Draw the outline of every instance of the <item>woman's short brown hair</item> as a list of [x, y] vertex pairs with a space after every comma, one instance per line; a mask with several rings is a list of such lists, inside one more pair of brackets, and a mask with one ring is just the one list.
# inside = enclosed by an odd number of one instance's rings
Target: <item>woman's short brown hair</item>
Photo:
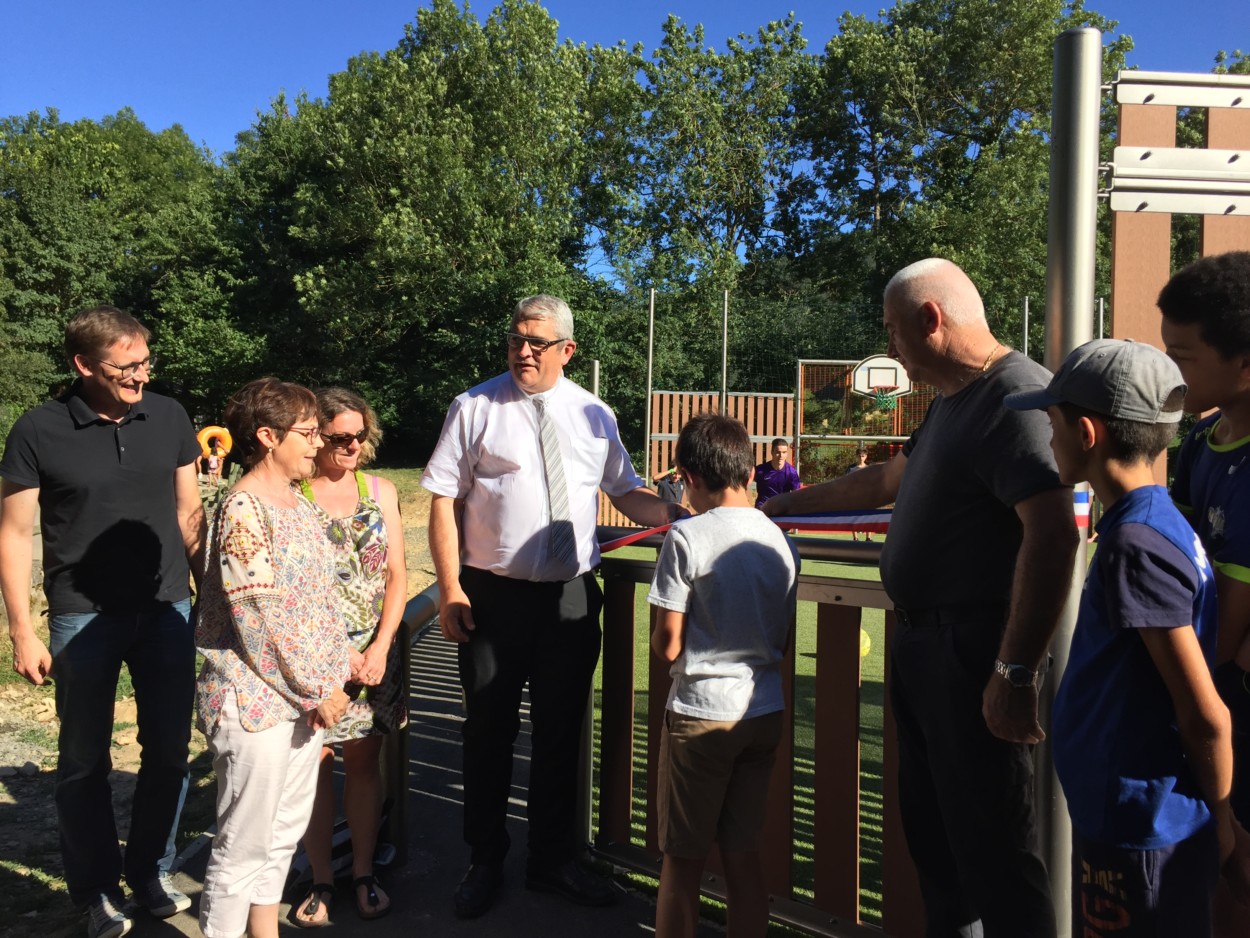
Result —
[[141, 339], [147, 342], [151, 332], [130, 313], [110, 305], [100, 305], [82, 310], [72, 316], [66, 325], [64, 343], [64, 351], [70, 367], [74, 369], [74, 360], [77, 355], [94, 358], [119, 341]]
[[249, 382], [231, 396], [224, 411], [224, 422], [231, 435], [234, 448], [245, 466], [252, 467], [264, 457], [265, 452], [257, 438], [258, 429], [268, 426], [277, 433], [279, 440], [284, 439], [289, 428], [300, 421], [318, 416], [316, 396], [306, 387], [267, 376]]
[[376, 413], [362, 396], [354, 391], [340, 387], [317, 388], [316, 394], [322, 427], [343, 413], [355, 412], [361, 414], [367, 435], [361, 446], [357, 465], [362, 468], [372, 462], [383, 435]]

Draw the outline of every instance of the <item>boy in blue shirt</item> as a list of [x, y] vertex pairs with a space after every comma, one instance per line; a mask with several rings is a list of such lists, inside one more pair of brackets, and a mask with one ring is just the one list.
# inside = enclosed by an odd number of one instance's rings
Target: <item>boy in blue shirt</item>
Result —
[[768, 902], [758, 845], [768, 785], [784, 725], [781, 665], [794, 619], [797, 591], [798, 552], [772, 520], [753, 507], [749, 490], [753, 463], [750, 437], [741, 422], [715, 414], [701, 414], [684, 425], [676, 445], [676, 462], [687, 483], [688, 502], [698, 514], [672, 527], [662, 546], [648, 600], [659, 609], [651, 644], [656, 654], [671, 664], [672, 681], [661, 738], [657, 800], [659, 844], [664, 855], [656, 911], [656, 938], [693, 938], [697, 929], [700, 878], [713, 841], [720, 847], [728, 895], [729, 936], [762, 936], [767, 929]]
[[1153, 346], [1120, 340], [1097, 340], [1072, 351], [1045, 390], [1008, 395], [1004, 403], [1012, 409], [1047, 409], [1052, 423], [1052, 447], [1061, 478], [1067, 484], [1088, 481], [1105, 507], [1097, 528], [1099, 545], [1084, 584], [1068, 665], [1056, 695], [1052, 726], [1055, 767], [1067, 799], [1073, 826], [1073, 934], [1084, 936], [1210, 936], [1212, 900], [1222, 862], [1250, 845], [1231, 813], [1232, 756], [1230, 719], [1209, 675], [1215, 656], [1216, 600], [1212, 568], [1191, 527], [1153, 478], [1152, 463], [1175, 434], [1187, 389], [1175, 364]]
[[[1215, 684], [1232, 717], [1234, 773], [1231, 807], [1237, 818], [1250, 818], [1250, 482], [1248, 478], [1250, 449], [1250, 252], [1241, 251], [1204, 258], [1176, 273], [1159, 295], [1162, 340], [1189, 387], [1185, 409], [1202, 416], [1185, 439], [1175, 462], [1171, 497], [1198, 534], [1214, 566], [1218, 605]], [[1223, 936], [1250, 936], [1250, 910], [1237, 907], [1222, 889], [1216, 898], [1216, 932]]]

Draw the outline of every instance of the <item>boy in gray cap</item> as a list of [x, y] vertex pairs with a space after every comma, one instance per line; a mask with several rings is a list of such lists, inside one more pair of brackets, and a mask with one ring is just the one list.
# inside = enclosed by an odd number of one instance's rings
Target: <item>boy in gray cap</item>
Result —
[[1250, 842], [1229, 808], [1232, 775], [1231, 722], [1209, 675], [1215, 655], [1216, 599], [1211, 566], [1192, 528], [1153, 479], [1152, 464], [1176, 433], [1187, 388], [1176, 365], [1155, 347], [1130, 341], [1097, 340], [1072, 351], [1045, 390], [1007, 395], [1005, 405], [1016, 410], [1047, 409], [1052, 425], [1052, 449], [1064, 483], [1089, 482], [1105, 508], [1097, 527], [1099, 546], [1086, 578], [1066, 671], [1056, 696], [1052, 725], [1055, 767], [1066, 796], [1073, 825], [1073, 935], [1211, 935], [1212, 900], [1222, 863], [1234, 879], [1241, 866], [1232, 854], [1250, 855]]

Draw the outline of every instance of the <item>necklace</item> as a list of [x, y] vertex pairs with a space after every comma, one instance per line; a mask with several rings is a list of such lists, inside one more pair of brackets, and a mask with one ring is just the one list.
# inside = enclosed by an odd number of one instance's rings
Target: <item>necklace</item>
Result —
[[997, 343], [990, 352], [980, 369], [980, 374], [984, 374], [986, 373], [1001, 347], [1001, 343]]

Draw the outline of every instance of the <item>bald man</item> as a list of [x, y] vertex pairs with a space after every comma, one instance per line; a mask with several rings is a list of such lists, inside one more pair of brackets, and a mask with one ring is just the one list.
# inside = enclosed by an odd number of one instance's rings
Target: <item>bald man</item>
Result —
[[1050, 373], [1000, 342], [989, 330], [977, 288], [958, 265], [933, 257], [899, 270], [885, 289], [883, 320], [891, 356], [900, 361], [913, 381], [929, 382], [939, 393], [921, 424], [896, 457], [837, 479], [772, 498], [762, 509], [769, 515], [896, 505], [881, 560], [881, 578], [900, 622], [891, 650], [891, 697], [899, 738], [899, 789], [904, 828], [924, 896], [929, 937], [954, 935], [1054, 938], [1056, 926], [1046, 870], [1040, 857], [1034, 807], [1032, 746], [1045, 738], [1037, 719], [1038, 691], [1046, 652], [1066, 596], [1078, 543], [1070, 489], [1061, 484], [1049, 446], [1050, 428], [1042, 412], [1015, 412], [1001, 406], [1007, 393], [1046, 387]]

